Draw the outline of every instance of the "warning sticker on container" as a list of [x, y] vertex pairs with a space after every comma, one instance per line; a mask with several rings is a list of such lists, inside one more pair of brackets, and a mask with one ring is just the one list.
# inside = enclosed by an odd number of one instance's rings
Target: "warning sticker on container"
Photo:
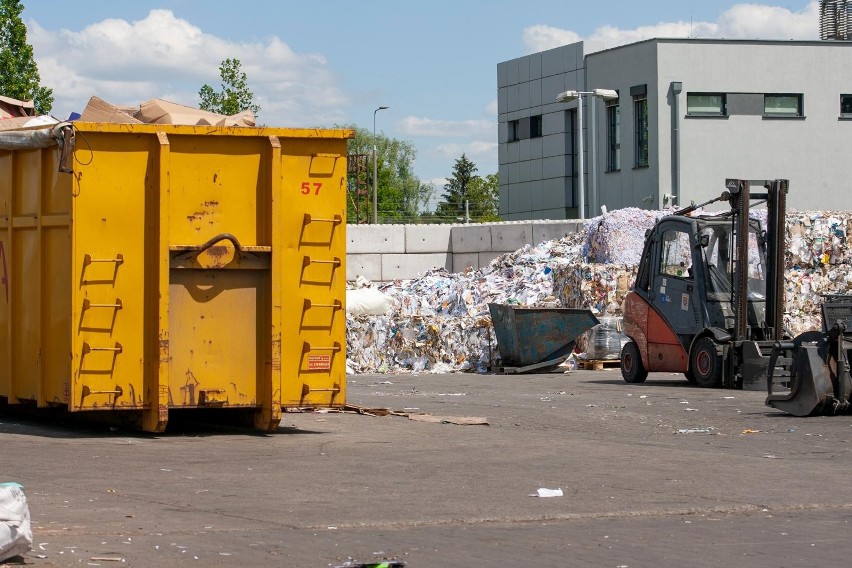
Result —
[[682, 293], [681, 304], [681, 310], [685, 311], [689, 309], [689, 304], [690, 298], [688, 294], [684, 293], [683, 295]]
[[307, 355], [308, 370], [331, 370], [331, 355]]

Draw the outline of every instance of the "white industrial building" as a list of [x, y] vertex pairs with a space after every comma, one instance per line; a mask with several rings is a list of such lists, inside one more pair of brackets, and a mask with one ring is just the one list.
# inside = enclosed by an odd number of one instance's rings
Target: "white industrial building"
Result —
[[[778, 41], [706, 39], [653, 39], [586, 54], [582, 42], [498, 63], [500, 215], [506, 220], [561, 219], [596, 216], [603, 205], [610, 209], [632, 206], [649, 209], [706, 201], [723, 191], [725, 178], [789, 178], [788, 207], [800, 209], [852, 209], [852, 41]], [[566, 91], [587, 92], [572, 102], [556, 102], [557, 96]], [[618, 99], [604, 100], [592, 94], [595, 89], [617, 90]], [[585, 110], [581, 121], [577, 114], [579, 105]], [[583, 155], [583, 168], [579, 168], [578, 155]]]

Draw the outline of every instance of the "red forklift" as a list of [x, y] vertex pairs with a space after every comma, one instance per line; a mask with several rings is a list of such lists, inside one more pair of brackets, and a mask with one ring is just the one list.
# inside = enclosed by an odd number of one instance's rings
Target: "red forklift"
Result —
[[[769, 391], [766, 404], [799, 416], [847, 412], [852, 400], [852, 376], [848, 370], [852, 340], [846, 334], [847, 319], [852, 327], [852, 303], [833, 303], [835, 322], [830, 324], [824, 312], [824, 331], [807, 332], [792, 340], [784, 331], [784, 265], [787, 180], [751, 180], [727, 179], [724, 193], [709, 201], [683, 209], [661, 219], [648, 231], [634, 289], [626, 296], [624, 310], [625, 333], [630, 338], [621, 351], [621, 374], [627, 383], [643, 383], [650, 371], [683, 373], [688, 381], [701, 387], [723, 387]], [[695, 214], [701, 208], [725, 200], [730, 206], [729, 210], [714, 214]], [[753, 207], [766, 205], [766, 227], [749, 215]]]

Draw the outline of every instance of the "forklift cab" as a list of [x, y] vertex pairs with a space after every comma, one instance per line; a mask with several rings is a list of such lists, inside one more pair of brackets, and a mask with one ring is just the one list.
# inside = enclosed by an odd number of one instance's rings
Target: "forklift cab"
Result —
[[[735, 315], [732, 278], [737, 264], [731, 220], [706, 216], [693, 218], [673, 216], [661, 221], [648, 236], [635, 288], [660, 314], [680, 339], [681, 344], [688, 350], [693, 336], [711, 327], [733, 333]], [[748, 283], [748, 317], [749, 339], [760, 340], [765, 339], [766, 261], [766, 249], [759, 222], [753, 219], [749, 224]]]
[[678, 336], [694, 335], [701, 327], [701, 305], [697, 295], [701, 291], [696, 287], [695, 269], [702, 263], [696, 249], [697, 239], [694, 220], [684, 217], [671, 217], [660, 222], [646, 240], [646, 251], [643, 255], [635, 288], [663, 317]]

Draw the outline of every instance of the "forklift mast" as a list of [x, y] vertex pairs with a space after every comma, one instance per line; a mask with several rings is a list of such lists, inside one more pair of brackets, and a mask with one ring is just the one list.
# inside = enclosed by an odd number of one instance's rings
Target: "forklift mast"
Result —
[[[733, 218], [736, 261], [733, 286], [734, 330], [733, 338], [734, 342], [748, 340], [748, 275], [749, 215], [752, 201], [765, 202], [767, 207], [767, 225], [758, 237], [764, 240], [767, 252], [766, 299], [766, 315], [765, 320], [769, 336], [765, 339], [777, 341], [783, 339], [785, 221], [788, 180], [783, 179], [769, 180], [748, 180], [726, 179], [726, 188]], [[753, 192], [752, 188], [762, 187], [763, 191]]]

